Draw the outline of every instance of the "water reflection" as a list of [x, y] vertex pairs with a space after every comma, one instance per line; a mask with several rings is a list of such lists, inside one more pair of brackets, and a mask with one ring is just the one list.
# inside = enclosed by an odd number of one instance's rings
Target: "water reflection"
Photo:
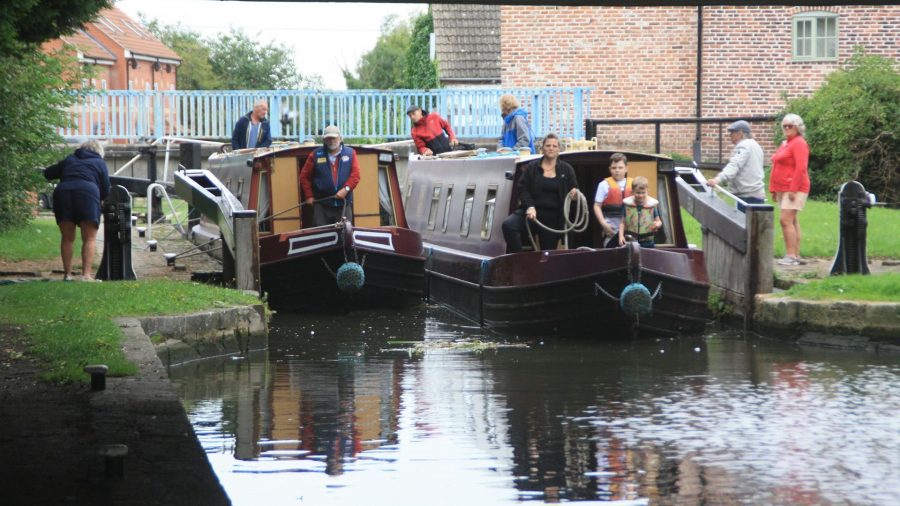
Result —
[[503, 348], [478, 351], [433, 347], [422, 353], [411, 353], [409, 341], [495, 340], [435, 307], [394, 313], [355, 313], [349, 316], [279, 315], [273, 325], [269, 351], [238, 359], [210, 361], [171, 370], [176, 385], [213, 466], [235, 504], [495, 504], [522, 501], [569, 501], [668, 504], [883, 504], [900, 503], [900, 424], [894, 418], [900, 406], [900, 358], [796, 348], [779, 343], [722, 338], [693, 338], [600, 344], [581, 341], [531, 341], [529, 349]]

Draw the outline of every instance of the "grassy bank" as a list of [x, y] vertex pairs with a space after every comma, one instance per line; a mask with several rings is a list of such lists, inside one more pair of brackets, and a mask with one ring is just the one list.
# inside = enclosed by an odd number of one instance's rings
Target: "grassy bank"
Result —
[[781, 295], [785, 296], [811, 300], [852, 300], [882, 302], [900, 302], [900, 273], [886, 273], [876, 276], [851, 275], [843, 276], [834, 276], [802, 284], [795, 285]]
[[[32, 220], [29, 225], [23, 228], [0, 233], [0, 259], [12, 262], [27, 260], [47, 260], [60, 257], [60, 232], [53, 216], [45, 215]], [[76, 236], [75, 249], [76, 262], [80, 263], [81, 240], [80, 233]], [[61, 259], [58, 268], [62, 268]]]
[[103, 363], [109, 365], [111, 375], [127, 375], [136, 372], [135, 366], [126, 360], [120, 348], [122, 334], [110, 318], [122, 316], [137, 316], [190, 313], [216, 307], [226, 307], [258, 303], [257, 299], [239, 292], [205, 285], [165, 280], [95, 283], [32, 282], [0, 287], [0, 322], [23, 327], [30, 341], [30, 353], [45, 364], [45, 379], [57, 382], [87, 381], [87, 375], [81, 370], [88, 363]]
[[[802, 236], [801, 243], [801, 256], [812, 257], [833, 257], [837, 249], [839, 233], [839, 205], [831, 202], [809, 201], [799, 217]], [[869, 258], [900, 258], [900, 234], [896, 234], [894, 228], [900, 221], [900, 209], [873, 208], [868, 210], [867, 245], [867, 253]], [[682, 208], [682, 216], [689, 242], [701, 247], [702, 237], [699, 223]], [[784, 244], [779, 221], [780, 214], [776, 207], [774, 219], [775, 225], [775, 256], [784, 256]]]

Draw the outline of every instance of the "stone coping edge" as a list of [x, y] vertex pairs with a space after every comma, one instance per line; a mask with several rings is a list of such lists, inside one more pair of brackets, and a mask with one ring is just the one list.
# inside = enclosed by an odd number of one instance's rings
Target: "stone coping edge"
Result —
[[816, 345], [825, 347], [895, 353], [900, 353], [900, 303], [855, 301], [811, 301], [764, 294], [756, 296], [754, 323], [757, 332], [784, 338], [797, 339], [798, 344]]
[[265, 306], [261, 304], [209, 310], [193, 314], [118, 318], [116, 322], [125, 333], [127, 329], [139, 329], [154, 346], [156, 355], [163, 365], [167, 367], [212, 357], [238, 354], [267, 347], [267, 323]]

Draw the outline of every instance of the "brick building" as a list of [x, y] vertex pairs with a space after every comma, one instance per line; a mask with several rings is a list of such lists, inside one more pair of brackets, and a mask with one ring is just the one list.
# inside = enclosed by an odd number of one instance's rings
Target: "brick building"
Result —
[[78, 60], [82, 65], [91, 66], [95, 74], [89, 87], [112, 90], [175, 90], [177, 69], [181, 62], [180, 56], [165, 45], [143, 27], [120, 10], [114, 7], [99, 12], [94, 20], [72, 34], [44, 44], [45, 51], [62, 49], [64, 43], [74, 46]]
[[[790, 97], [808, 95], [821, 85], [826, 75], [847, 61], [858, 45], [868, 52], [899, 60], [900, 5], [807, 7], [771, 6], [621, 7], [501, 6], [501, 81], [505, 87], [592, 86], [591, 116], [597, 118], [705, 117], [772, 115], [784, 107], [783, 95]], [[652, 147], [653, 126], [604, 127], [596, 132], [601, 145], [645, 150]], [[693, 125], [662, 127], [663, 153], [688, 153], [696, 131]], [[717, 125], [701, 128], [705, 159], [711, 157], [721, 139]], [[772, 124], [755, 124], [754, 131], [768, 153], [772, 152]], [[724, 148], [726, 157], [731, 147], [726, 138]], [[700, 83], [698, 111], [698, 74]]]

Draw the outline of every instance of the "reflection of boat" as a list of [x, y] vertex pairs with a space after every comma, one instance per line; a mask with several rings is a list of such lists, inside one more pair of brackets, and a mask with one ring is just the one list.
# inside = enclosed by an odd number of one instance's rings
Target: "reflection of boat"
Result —
[[[388, 151], [356, 146], [362, 179], [354, 191], [354, 215], [352, 221], [314, 228], [305, 225], [312, 222], [312, 209], [302, 204], [299, 173], [310, 152], [319, 146], [289, 145], [283, 148], [216, 153], [209, 158], [209, 171], [188, 171], [176, 174], [176, 188], [179, 194], [215, 223], [194, 227], [191, 234], [199, 245], [219, 238], [225, 228], [231, 227], [230, 213], [244, 209], [257, 210], [260, 284], [272, 307], [286, 309], [325, 304], [343, 300], [352, 300], [354, 308], [367, 304], [388, 305], [403, 305], [418, 303], [422, 298], [424, 258], [419, 234], [407, 229], [393, 154]], [[364, 282], [357, 292], [352, 282], [358, 281], [360, 268], [364, 274]], [[339, 290], [336, 277], [341, 278], [345, 271], [350, 275]]]
[[[650, 182], [650, 194], [658, 200], [664, 227], [655, 235], [656, 249], [640, 248], [634, 243], [616, 249], [600, 249], [600, 228], [593, 218], [585, 231], [569, 233], [569, 249], [508, 254], [501, 230], [502, 221], [517, 207], [515, 186], [520, 168], [536, 157], [517, 158], [505, 156], [447, 160], [410, 160], [409, 183], [406, 206], [410, 227], [422, 234], [426, 252], [426, 297], [443, 303], [490, 328], [534, 332], [571, 330], [609, 335], [612, 330], [628, 329], [636, 320], [639, 329], [657, 334], [700, 330], [707, 320], [708, 280], [702, 251], [687, 246], [680, 215], [674, 163], [669, 158], [628, 152], [629, 176], [646, 176]], [[563, 152], [560, 157], [575, 168], [580, 191], [592, 198], [599, 182], [608, 176], [610, 151]], [[643, 307], [620, 303], [621, 299], [635, 295]], [[635, 319], [636, 309], [648, 310], [652, 304], [652, 313]], [[635, 282], [643, 283], [641, 290], [624, 289]]]

